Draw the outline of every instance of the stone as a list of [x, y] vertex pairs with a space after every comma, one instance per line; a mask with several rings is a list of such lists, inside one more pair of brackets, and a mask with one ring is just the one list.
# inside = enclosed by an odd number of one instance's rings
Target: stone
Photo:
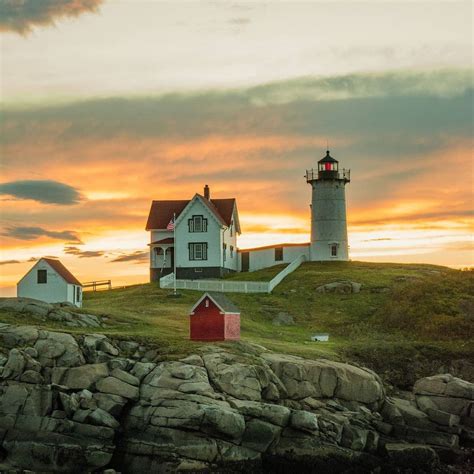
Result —
[[235, 439], [237, 439], [241, 437], [245, 429], [245, 422], [243, 416], [239, 413], [235, 411], [212, 406], [204, 406], [203, 409], [204, 414], [203, 425], [209, 431]]
[[134, 366], [131, 371], [131, 374], [138, 378], [140, 381], [144, 379], [156, 366], [156, 364], [152, 363], [150, 363], [136, 362]]
[[88, 389], [99, 380], [108, 376], [110, 374], [106, 363], [101, 363], [99, 364], [87, 364], [77, 367], [70, 368], [64, 371], [60, 371], [61, 368], [53, 368], [52, 377], [55, 382], [74, 390], [81, 389]]
[[431, 421], [440, 425], [445, 426], [451, 427], [456, 426], [460, 424], [460, 416], [456, 415], [432, 408], [428, 408], [426, 413]]
[[361, 428], [346, 424], [343, 428], [342, 438], [341, 445], [352, 450], [357, 451], [363, 451], [366, 447], [368, 436], [369, 431]]
[[116, 419], [111, 415], [104, 410], [100, 408], [96, 408], [96, 409], [90, 412], [86, 419], [86, 420], [92, 424], [101, 426], [105, 426], [113, 429], [117, 429], [120, 425]]
[[34, 384], [41, 384], [45, 381], [44, 380], [40, 373], [36, 371], [32, 370], [27, 370], [21, 375], [20, 380], [22, 382]]
[[14, 348], [10, 350], [7, 362], [3, 367], [1, 375], [3, 379], [14, 379], [19, 378], [23, 371], [25, 366], [25, 358], [19, 350]]
[[395, 406], [403, 419], [404, 424], [415, 427], [420, 428], [424, 428], [428, 429], [433, 428], [433, 425], [429, 418], [427, 414], [417, 408], [409, 401], [397, 398], [391, 398], [391, 401]]
[[414, 384], [414, 393], [418, 395], [430, 395], [451, 397], [458, 398], [465, 398], [470, 400], [474, 400], [474, 384], [452, 376], [451, 374], [442, 374], [420, 379]]
[[250, 416], [256, 418], [261, 418], [275, 425], [281, 426], [285, 426], [288, 424], [291, 414], [291, 410], [285, 406], [249, 401], [235, 399], [230, 401], [231, 406], [236, 409], [245, 416]]
[[95, 393], [93, 396], [96, 401], [98, 407], [116, 417], [120, 416], [122, 412], [123, 408], [127, 402], [127, 399], [117, 395], [100, 393]]
[[321, 293], [335, 293], [340, 294], [359, 293], [362, 285], [360, 283], [343, 280], [344, 281], [339, 281], [323, 285], [316, 288], [316, 292]]
[[242, 446], [254, 450], [254, 451], [265, 452], [276, 438], [281, 429], [270, 423], [256, 419], [251, 419], [246, 424], [244, 433], [242, 439]]
[[459, 438], [457, 435], [433, 430], [425, 430], [412, 427], [395, 425], [393, 433], [397, 438], [413, 443], [418, 443], [453, 448], [457, 447], [459, 443]]
[[259, 374], [254, 366], [236, 362], [234, 358], [227, 354], [207, 354], [202, 356], [211, 381], [218, 389], [230, 395], [240, 399], [249, 400], [261, 400], [262, 384], [261, 386]]
[[318, 425], [317, 416], [314, 414], [306, 411], [300, 410], [296, 410], [291, 413], [290, 426], [298, 430], [304, 431], [313, 432], [318, 430]]
[[138, 386], [140, 385], [140, 381], [138, 378], [133, 375], [128, 373], [123, 370], [115, 368], [111, 373], [111, 377], [112, 376], [118, 379], [131, 385]]
[[62, 406], [68, 417], [72, 418], [74, 414], [79, 408], [79, 401], [77, 398], [62, 392], [61, 393], [60, 391], [59, 396]]
[[287, 313], [283, 312], [279, 312], [272, 320], [272, 324], [276, 326], [286, 326], [293, 325], [295, 324], [293, 316]]
[[100, 380], [96, 383], [96, 387], [98, 391], [102, 392], [121, 396], [128, 399], [137, 400], [139, 397], [139, 389], [136, 387], [114, 377], [109, 376]]
[[202, 358], [202, 357], [199, 356], [194, 354], [180, 360], [181, 362], [186, 364], [188, 365], [192, 365], [202, 367], [204, 367], [204, 362]]
[[390, 461], [397, 466], [406, 469], [421, 469], [425, 472], [431, 472], [436, 468], [439, 463], [439, 459], [434, 449], [426, 445], [420, 444], [387, 443], [385, 446], [385, 450]]

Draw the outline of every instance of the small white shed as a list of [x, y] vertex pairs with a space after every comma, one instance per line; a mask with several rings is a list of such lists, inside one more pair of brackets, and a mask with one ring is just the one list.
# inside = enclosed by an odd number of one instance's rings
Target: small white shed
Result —
[[17, 284], [17, 296], [31, 298], [50, 303], [68, 302], [78, 307], [82, 307], [82, 285], [62, 263], [58, 260], [50, 258], [41, 258], [34, 265]]
[[316, 334], [315, 333], [312, 337], [311, 335], [311, 340], [314, 342], [327, 342], [329, 339], [329, 334], [327, 333], [320, 333]]

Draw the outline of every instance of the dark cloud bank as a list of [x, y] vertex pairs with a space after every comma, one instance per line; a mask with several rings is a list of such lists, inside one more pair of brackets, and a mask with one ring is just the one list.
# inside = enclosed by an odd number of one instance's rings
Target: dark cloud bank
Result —
[[54, 24], [56, 20], [66, 17], [76, 17], [86, 12], [96, 12], [103, 0], [0, 0], [0, 31], [11, 31], [22, 34], [28, 33], [36, 26], [49, 26]]
[[70, 205], [79, 203], [82, 198], [78, 190], [66, 184], [50, 180], [23, 180], [10, 182], [0, 184], [0, 194], [5, 195], [9, 195], [21, 199], [29, 199], [48, 204]]
[[41, 237], [48, 237], [53, 239], [62, 240], [72, 243], [82, 243], [82, 242], [76, 232], [68, 230], [62, 231], [50, 231], [41, 227], [31, 226], [14, 226], [6, 229], [2, 235], [20, 240], [34, 240]]

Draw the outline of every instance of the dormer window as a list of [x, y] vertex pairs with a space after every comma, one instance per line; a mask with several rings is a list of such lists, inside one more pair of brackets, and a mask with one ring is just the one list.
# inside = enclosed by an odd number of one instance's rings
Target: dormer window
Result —
[[206, 218], [205, 218], [201, 215], [193, 215], [192, 218], [188, 219], [188, 223], [189, 231], [190, 233], [201, 232], [207, 232], [207, 224], [208, 222]]

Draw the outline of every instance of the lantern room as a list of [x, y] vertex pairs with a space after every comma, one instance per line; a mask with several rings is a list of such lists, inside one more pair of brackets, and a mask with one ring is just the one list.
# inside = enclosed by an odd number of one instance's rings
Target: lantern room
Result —
[[326, 152], [326, 156], [318, 162], [318, 179], [334, 179], [339, 177], [338, 168], [338, 161], [334, 159], [334, 158], [330, 156], [330, 152], [328, 149]]

